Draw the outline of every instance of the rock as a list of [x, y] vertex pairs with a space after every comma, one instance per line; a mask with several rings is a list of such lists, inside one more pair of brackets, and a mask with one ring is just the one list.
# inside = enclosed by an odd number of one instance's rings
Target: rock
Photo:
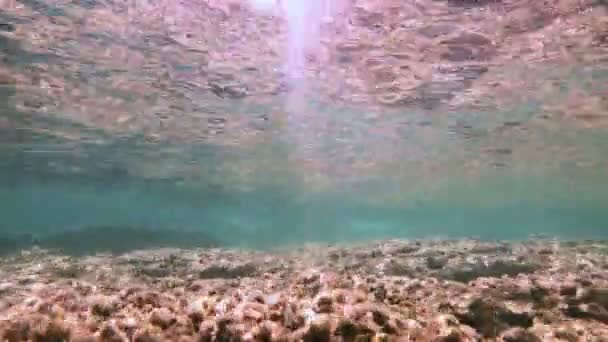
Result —
[[258, 321], [258, 322], [264, 319], [264, 313], [254, 309], [250, 307], [243, 309], [243, 318], [251, 320]]
[[377, 333], [373, 336], [372, 341], [373, 342], [387, 342], [389, 341], [389, 337], [387, 334], [383, 333]]
[[460, 323], [459, 323], [458, 319], [454, 316], [449, 314], [442, 314], [437, 317], [437, 321], [439, 329], [441, 335], [450, 335], [450, 332], [451, 334], [453, 328], [458, 327]]
[[333, 310], [333, 300], [331, 296], [327, 294], [320, 294], [316, 300], [315, 305], [315, 312], [320, 313], [325, 313], [330, 314]]
[[373, 321], [380, 326], [384, 326], [388, 324], [390, 318], [389, 314], [383, 311], [376, 308], [371, 311], [372, 315]]
[[384, 274], [388, 276], [399, 276], [414, 277], [416, 273], [414, 269], [408, 266], [407, 264], [398, 262], [394, 260], [391, 260], [385, 265]]
[[579, 340], [576, 331], [573, 331], [563, 328], [560, 329], [554, 332], [555, 337], [568, 342], [576, 342]]
[[478, 244], [472, 247], [469, 251], [471, 253], [478, 254], [482, 254], [491, 255], [489, 254], [498, 255], [511, 253], [511, 249], [509, 246], [502, 244], [497, 244], [492, 243], [488, 244]]
[[577, 288], [576, 284], [565, 284], [560, 287], [559, 294], [562, 296], [566, 296], [571, 297], [576, 295], [577, 293]]
[[10, 23], [0, 23], [0, 31], [10, 32], [14, 32], [16, 28], [14, 27], [16, 26]]
[[229, 319], [220, 319], [217, 323], [217, 329], [214, 341], [241, 341], [243, 336], [243, 332], [236, 327], [235, 325], [231, 324], [233, 322]]
[[[16, 83], [16, 78], [12, 75], [6, 72], [0, 71], [0, 86], [14, 86]], [[14, 242], [12, 241], [10, 241], [10, 245], [14, 244]]]
[[426, 264], [428, 268], [434, 270], [441, 269], [445, 266], [446, 266], [448, 262], [448, 258], [434, 257], [428, 257], [426, 260]]
[[161, 298], [158, 292], [152, 291], [144, 291], [146, 292], [139, 293], [133, 298], [135, 302], [135, 305], [140, 308], [147, 306], [153, 307], [154, 308], [159, 307], [161, 302]]
[[142, 330], [144, 331], [139, 331], [134, 334], [133, 338], [133, 342], [161, 342], [164, 340], [158, 336], [153, 335], [153, 334], [146, 330]]
[[439, 37], [439, 36], [446, 35], [457, 30], [455, 26], [444, 24], [438, 24], [432, 25], [425, 26], [419, 29], [418, 28], [418, 33], [426, 37], [431, 39]]
[[521, 328], [512, 328], [504, 332], [501, 339], [505, 342], [542, 342], [540, 338], [533, 333], [525, 329]]
[[213, 279], [215, 278], [230, 279], [254, 276], [253, 275], [257, 272], [257, 267], [250, 263], [239, 265], [232, 265], [228, 266], [222, 265], [221, 266], [215, 265], [209, 267], [203, 270], [199, 273], [199, 278], [204, 279]]
[[568, 316], [573, 318], [586, 319], [591, 319], [596, 320], [603, 323], [608, 324], [608, 310], [601, 306], [595, 303], [588, 304], [569, 304], [562, 310], [564, 314]]
[[112, 324], [106, 324], [100, 329], [99, 338], [99, 342], [127, 342], [128, 340], [126, 336], [118, 329]]
[[360, 334], [360, 329], [359, 325], [350, 320], [346, 319], [343, 319], [339, 321], [334, 333], [336, 336], [340, 336], [344, 341], [350, 341], [354, 340], [356, 336]]
[[204, 301], [201, 299], [197, 299], [190, 303], [187, 310], [187, 314], [193, 324], [195, 329], [198, 329], [205, 316], [204, 307]]
[[161, 309], [156, 309], [151, 313], [150, 318], [150, 323], [163, 329], [166, 329], [172, 325], [176, 322], [176, 320], [173, 314], [169, 309], [165, 308], [159, 308]]
[[71, 338], [70, 342], [97, 342], [99, 341], [97, 337], [96, 337], [92, 334], [88, 333], [90, 334], [79, 334], [71, 337]]
[[420, 250], [420, 246], [418, 245], [404, 245], [406, 246], [401, 246], [394, 248], [389, 251], [389, 253], [394, 254], [411, 254], [416, 252]]
[[30, 333], [30, 328], [31, 330], [30, 324], [28, 320], [15, 320], [17, 321], [10, 322], [9, 326], [4, 330], [0, 330], [3, 334], [2, 335], [2, 340], [13, 341], [26, 341]]
[[450, 333], [444, 336], [440, 336], [434, 339], [433, 342], [465, 342], [466, 340], [458, 331], [452, 330]]
[[455, 313], [456, 317], [463, 323], [472, 326], [481, 334], [486, 337], [496, 337], [501, 333], [511, 327], [519, 327], [528, 328], [532, 326], [533, 320], [532, 316], [526, 313], [514, 313], [501, 304], [490, 299], [482, 298], [477, 298], [470, 303], [465, 314]]
[[247, 96], [247, 91], [245, 86], [238, 84], [222, 84], [213, 82], [209, 82], [209, 86], [212, 92], [220, 98], [239, 99]]
[[296, 311], [294, 309], [294, 305], [289, 303], [283, 308], [283, 324], [287, 329], [295, 330], [299, 328], [304, 325], [304, 320], [300, 316], [296, 315]]
[[471, 46], [480, 45], [491, 45], [491, 40], [484, 36], [480, 34], [472, 32], [461, 32], [459, 35], [453, 38], [445, 40], [441, 43], [447, 44], [460, 45], [473, 45]]
[[169, 268], [165, 267], [162, 265], [158, 264], [158, 265], [149, 266], [140, 268], [138, 272], [143, 275], [154, 278], [161, 278], [168, 277], [171, 273]]
[[281, 298], [280, 293], [275, 293], [265, 296], [264, 301], [267, 304], [272, 307], [273, 306], [278, 304]]
[[331, 342], [331, 329], [329, 320], [325, 316], [321, 316], [312, 322], [303, 337], [303, 342]]
[[211, 342], [213, 339], [214, 324], [213, 321], [205, 321], [200, 324], [199, 328], [199, 332], [198, 341], [201, 342]]
[[591, 288], [584, 290], [580, 297], [580, 301], [584, 303], [595, 303], [608, 310], [608, 288]]
[[315, 283], [320, 282], [320, 274], [317, 272], [312, 271], [314, 272], [309, 272], [302, 275], [298, 277], [296, 281], [300, 284], [309, 285]]
[[9, 282], [2, 282], [4, 283], [0, 283], [0, 296], [3, 296], [8, 294], [12, 292], [14, 292], [14, 284]]
[[384, 302], [387, 296], [387, 292], [386, 288], [384, 284], [380, 284], [375, 288], [374, 289], [374, 298], [379, 302]]
[[138, 329], [138, 323], [136, 319], [132, 317], [127, 317], [120, 321], [118, 325], [119, 328], [124, 331], [130, 336], [132, 336], [133, 332]]
[[543, 287], [539, 286], [534, 286], [530, 288], [530, 295], [532, 300], [537, 304], [544, 304], [548, 302], [547, 298], [550, 294], [549, 290]]
[[62, 323], [58, 321], [44, 321], [31, 331], [30, 337], [30, 341], [35, 342], [54, 342], [69, 341], [71, 333], [70, 329]]
[[538, 265], [531, 264], [523, 262], [516, 262], [499, 260], [486, 265], [481, 263], [473, 265], [470, 265], [463, 269], [453, 269], [446, 272], [442, 273], [442, 277], [446, 279], [467, 283], [481, 277], [492, 277], [499, 278], [506, 275], [512, 277], [521, 274], [527, 274], [532, 273], [539, 269]]
[[273, 338], [272, 330], [268, 325], [264, 324], [260, 324], [253, 329], [252, 334], [256, 342], [272, 342], [273, 340], [272, 336]]
[[91, 308], [91, 313], [94, 315], [104, 317], [108, 317], [118, 310], [118, 303], [117, 298], [113, 297], [105, 296], [97, 296], [92, 299]]

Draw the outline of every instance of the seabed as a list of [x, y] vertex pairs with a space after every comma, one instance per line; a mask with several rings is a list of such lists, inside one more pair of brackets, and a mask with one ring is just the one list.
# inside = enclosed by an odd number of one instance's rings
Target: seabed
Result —
[[608, 334], [608, 243], [594, 241], [560, 241], [553, 239], [533, 239], [517, 242], [491, 242], [469, 239], [435, 240], [390, 240], [351, 245], [312, 244], [289, 250], [259, 251], [216, 248], [192, 249], [163, 248], [142, 250], [121, 254], [99, 254], [92, 256], [69, 256], [36, 248], [2, 258], [0, 293], [0, 331], [5, 341], [447, 341], [607, 341]]

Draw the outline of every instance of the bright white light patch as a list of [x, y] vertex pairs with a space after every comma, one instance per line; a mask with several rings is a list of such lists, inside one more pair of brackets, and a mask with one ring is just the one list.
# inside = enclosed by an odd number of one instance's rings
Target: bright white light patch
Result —
[[255, 10], [260, 11], [269, 11], [273, 9], [275, 5], [276, 1], [277, 0], [250, 0], [250, 1], [255, 9]]

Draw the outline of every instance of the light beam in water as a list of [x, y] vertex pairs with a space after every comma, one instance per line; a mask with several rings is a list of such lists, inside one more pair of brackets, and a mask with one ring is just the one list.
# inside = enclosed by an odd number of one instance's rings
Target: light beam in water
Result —
[[282, 65], [283, 71], [290, 89], [285, 99], [285, 107], [287, 126], [287, 137], [295, 151], [297, 159], [317, 159], [324, 149], [323, 139], [319, 139], [320, 135], [330, 135], [324, 123], [326, 119], [322, 113], [318, 113], [309, 106], [309, 85], [305, 77], [306, 59], [307, 54], [317, 54], [320, 42], [320, 30], [323, 19], [333, 15], [343, 1], [336, 0], [251, 0], [257, 10], [268, 11], [272, 9], [280, 10], [285, 17], [288, 27], [287, 38]]

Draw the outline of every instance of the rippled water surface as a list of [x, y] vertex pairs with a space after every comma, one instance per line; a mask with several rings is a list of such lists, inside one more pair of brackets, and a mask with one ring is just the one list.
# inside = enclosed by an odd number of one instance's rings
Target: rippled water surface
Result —
[[50, 245], [90, 239], [111, 245], [122, 240], [171, 244], [233, 244], [263, 246], [311, 240], [338, 241], [392, 237], [477, 236], [489, 239], [520, 238], [541, 232], [571, 238], [605, 238], [608, 215], [608, 11], [604, 0], [499, 1], [439, 0], [393, 1], [263, 1], [256, 4], [235, 0], [0, 0], [0, 231], [4, 236], [0, 245], [13, 246], [46, 240]]

